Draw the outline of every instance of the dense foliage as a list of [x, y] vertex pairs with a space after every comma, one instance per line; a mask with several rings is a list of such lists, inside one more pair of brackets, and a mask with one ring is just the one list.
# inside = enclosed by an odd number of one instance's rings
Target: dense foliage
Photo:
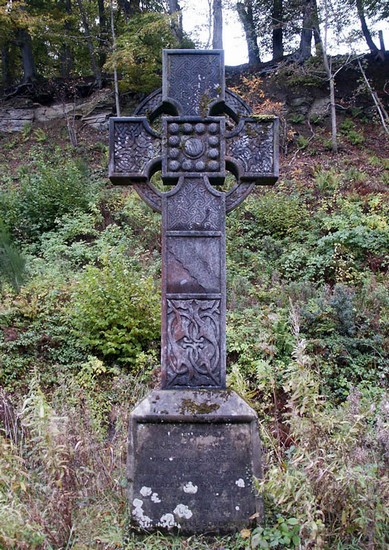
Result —
[[[63, 0], [56, 2], [49, 0], [27, 0], [15, 2], [0, 0], [0, 85], [6, 97], [30, 91], [35, 85], [35, 96], [40, 97], [39, 86], [43, 79], [50, 79], [58, 96], [63, 95], [62, 81], [91, 76], [91, 83], [100, 89], [104, 81], [119, 77], [121, 90], [148, 91], [159, 86], [160, 48], [183, 47], [194, 47], [194, 42], [185, 35], [185, 27], [190, 15], [185, 12], [187, 5], [176, 0], [118, 0]], [[242, 36], [246, 37], [249, 62], [254, 67], [266, 56], [278, 61], [291, 54], [302, 64], [314, 53], [319, 56], [328, 49], [327, 35], [331, 34], [333, 47], [354, 54], [355, 43], [363, 41], [370, 52], [383, 56], [382, 47], [373, 26], [379, 26], [389, 14], [385, 0], [334, 0], [330, 2], [315, 0], [244, 0], [231, 2], [228, 8], [235, 10], [242, 24]], [[202, 46], [209, 47], [212, 35], [214, 47], [221, 48], [222, 3], [218, 0], [209, 1], [209, 10], [219, 14], [212, 25], [210, 20], [199, 22], [203, 27], [203, 36], [209, 35], [208, 44]]]
[[[389, 312], [388, 253], [387, 161], [371, 138], [380, 127], [346, 119], [341, 136], [344, 154], [338, 157], [327, 153], [325, 129], [308, 148], [296, 141], [292, 164], [289, 157], [283, 158], [282, 179], [274, 188], [259, 189], [228, 217], [227, 237], [228, 301], [228, 383], [257, 409], [265, 455], [265, 475], [257, 487], [263, 492], [267, 514], [264, 526], [219, 539], [142, 536], [126, 531], [125, 455], [128, 411], [158, 381], [159, 366], [160, 219], [130, 190], [114, 189], [105, 182], [106, 150], [91, 134], [76, 152], [55, 136], [42, 146], [33, 134], [2, 142], [7, 151], [1, 163], [3, 177], [0, 192], [0, 389], [0, 547], [5, 548], [229, 548], [292, 548], [385, 549], [387, 544], [388, 455], [388, 403], [386, 393]], [[16, 157], [24, 158], [23, 164], [14, 164]]]

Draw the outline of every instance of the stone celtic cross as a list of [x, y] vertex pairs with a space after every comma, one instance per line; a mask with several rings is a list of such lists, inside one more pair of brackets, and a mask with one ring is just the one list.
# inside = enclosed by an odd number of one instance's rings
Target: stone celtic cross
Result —
[[[223, 51], [165, 50], [163, 54], [163, 88], [150, 95], [137, 109], [135, 117], [110, 119], [110, 177], [113, 183], [134, 185], [138, 193], [152, 208], [162, 213], [162, 388], [154, 390], [130, 413], [128, 447], [128, 495], [132, 524], [146, 530], [176, 530], [187, 533], [228, 532], [243, 528], [262, 516], [262, 502], [253, 485], [253, 479], [261, 477], [261, 452], [256, 413], [234, 391], [226, 390], [225, 355], [225, 317], [226, 305], [225, 226], [226, 214], [242, 202], [256, 184], [270, 184], [276, 181], [278, 173], [277, 140], [277, 120], [250, 116], [250, 110], [238, 96], [225, 89]], [[152, 184], [152, 176], [159, 171], [167, 188], [163, 193]], [[236, 184], [226, 192], [222, 189], [228, 170], [236, 177]]]
[[[162, 213], [162, 389], [224, 389], [226, 381], [225, 368], [225, 312], [226, 308], [225, 227], [226, 214], [237, 206], [250, 192], [255, 184], [273, 184], [278, 177], [277, 120], [250, 116], [250, 109], [240, 98], [225, 88], [223, 51], [165, 50], [163, 54], [163, 87], [149, 96], [138, 108], [134, 117], [110, 119], [110, 153], [109, 176], [113, 183], [123, 185], [133, 184], [140, 195], [153, 209]], [[161, 169], [164, 184], [175, 187], [162, 193], [151, 184], [151, 177]], [[237, 184], [226, 193], [214, 188], [224, 184], [227, 171], [233, 172]], [[150, 124], [162, 117], [162, 131], [155, 131]]]

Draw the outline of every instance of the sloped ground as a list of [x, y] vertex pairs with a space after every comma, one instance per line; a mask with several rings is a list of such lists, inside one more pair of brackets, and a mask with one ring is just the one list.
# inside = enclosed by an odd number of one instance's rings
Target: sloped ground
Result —
[[107, 180], [108, 135], [75, 121], [78, 148], [72, 148], [65, 122], [30, 126], [22, 133], [2, 136], [0, 146], [0, 216], [15, 248], [26, 260], [25, 280], [19, 287], [10, 270], [1, 280], [0, 331], [0, 426], [0, 546], [7, 548], [227, 548], [386, 548], [388, 425], [386, 392], [389, 312], [388, 265], [388, 140], [380, 125], [364, 110], [352, 107], [339, 111], [339, 154], [331, 153], [327, 116], [310, 118], [305, 99], [286, 112], [281, 98], [262, 96], [263, 80], [255, 78], [246, 83], [247, 98], [260, 113], [265, 108], [282, 116], [280, 181], [271, 189], [260, 188], [229, 218], [227, 234], [228, 296], [228, 354], [229, 384], [248, 399], [259, 415], [261, 435], [265, 450], [265, 478], [260, 487], [265, 494], [266, 526], [224, 538], [141, 536], [127, 529], [125, 478], [126, 435], [128, 411], [157, 382], [159, 374], [159, 336], [160, 220], [131, 191], [112, 188]]

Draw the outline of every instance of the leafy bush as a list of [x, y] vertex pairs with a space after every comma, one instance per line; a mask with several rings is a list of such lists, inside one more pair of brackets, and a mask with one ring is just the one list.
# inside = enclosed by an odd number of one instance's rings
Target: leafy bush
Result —
[[73, 292], [73, 298], [70, 313], [77, 333], [80, 339], [89, 349], [94, 350], [104, 356], [126, 364], [134, 365], [138, 354], [154, 344], [159, 335], [160, 329], [160, 298], [154, 282], [151, 277], [142, 275], [138, 266], [119, 257], [111, 257], [104, 260], [101, 268], [88, 266], [80, 276]]
[[247, 243], [255, 244], [255, 239], [261, 236], [271, 236], [274, 238], [282, 238], [295, 234], [302, 229], [309, 225], [309, 214], [303, 202], [300, 197], [270, 190], [260, 194], [254, 193], [243, 203], [240, 224], [240, 231], [244, 233]]
[[362, 133], [356, 130], [356, 126], [354, 122], [350, 119], [345, 119], [340, 125], [340, 130], [341, 134], [345, 136], [351, 144], [356, 145], [360, 145], [364, 143], [365, 139]]
[[0, 304], [0, 385], [11, 391], [26, 389], [33, 371], [41, 371], [41, 381], [46, 387], [57, 383], [59, 373], [65, 369], [70, 369], [84, 360], [85, 356], [76, 337], [71, 330], [70, 321], [66, 308], [69, 297], [68, 283], [55, 272], [50, 274], [46, 272], [45, 277], [37, 277], [30, 280], [20, 291], [16, 296], [12, 293], [3, 292]]
[[55, 155], [51, 162], [47, 161], [44, 157], [39, 154], [28, 170], [23, 168], [20, 173], [20, 185], [16, 188], [9, 184], [0, 195], [0, 214], [9, 230], [17, 237], [28, 240], [37, 239], [41, 233], [53, 229], [57, 219], [66, 214], [81, 211], [88, 211], [91, 206], [97, 199], [99, 185], [90, 181], [87, 167], [78, 160], [67, 159], [65, 163], [59, 156]]
[[309, 301], [307, 305], [302, 308], [302, 322], [301, 329], [307, 339], [307, 347], [315, 358], [315, 363], [320, 371], [323, 391], [332, 400], [344, 400], [348, 395], [352, 387], [383, 387], [388, 371], [385, 358], [389, 348], [389, 343], [385, 338], [385, 326], [380, 327], [371, 322], [372, 312], [362, 312], [358, 306], [357, 297], [351, 289], [342, 285], [336, 285], [332, 291], [328, 290], [321, 297]]

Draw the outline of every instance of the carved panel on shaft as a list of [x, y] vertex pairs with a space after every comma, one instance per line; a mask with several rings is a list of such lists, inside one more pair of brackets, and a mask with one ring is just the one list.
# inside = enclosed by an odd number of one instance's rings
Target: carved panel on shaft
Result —
[[185, 230], [208, 231], [220, 231], [223, 227], [222, 219], [224, 218], [224, 205], [220, 196], [216, 196], [208, 191], [202, 178], [198, 178], [185, 181], [185, 186], [169, 198], [167, 206], [167, 219], [166, 224], [167, 230]]
[[220, 387], [221, 381], [220, 348], [221, 334], [221, 327], [220, 300], [202, 300], [193, 299], [189, 300], [167, 300], [167, 349], [166, 388], [172, 388], [192, 386], [197, 387]]
[[167, 237], [166, 255], [166, 259], [168, 267], [167, 286], [166, 293], [221, 293], [221, 269], [220, 265], [221, 249], [221, 237], [180, 237], [176, 236], [174, 237]]

